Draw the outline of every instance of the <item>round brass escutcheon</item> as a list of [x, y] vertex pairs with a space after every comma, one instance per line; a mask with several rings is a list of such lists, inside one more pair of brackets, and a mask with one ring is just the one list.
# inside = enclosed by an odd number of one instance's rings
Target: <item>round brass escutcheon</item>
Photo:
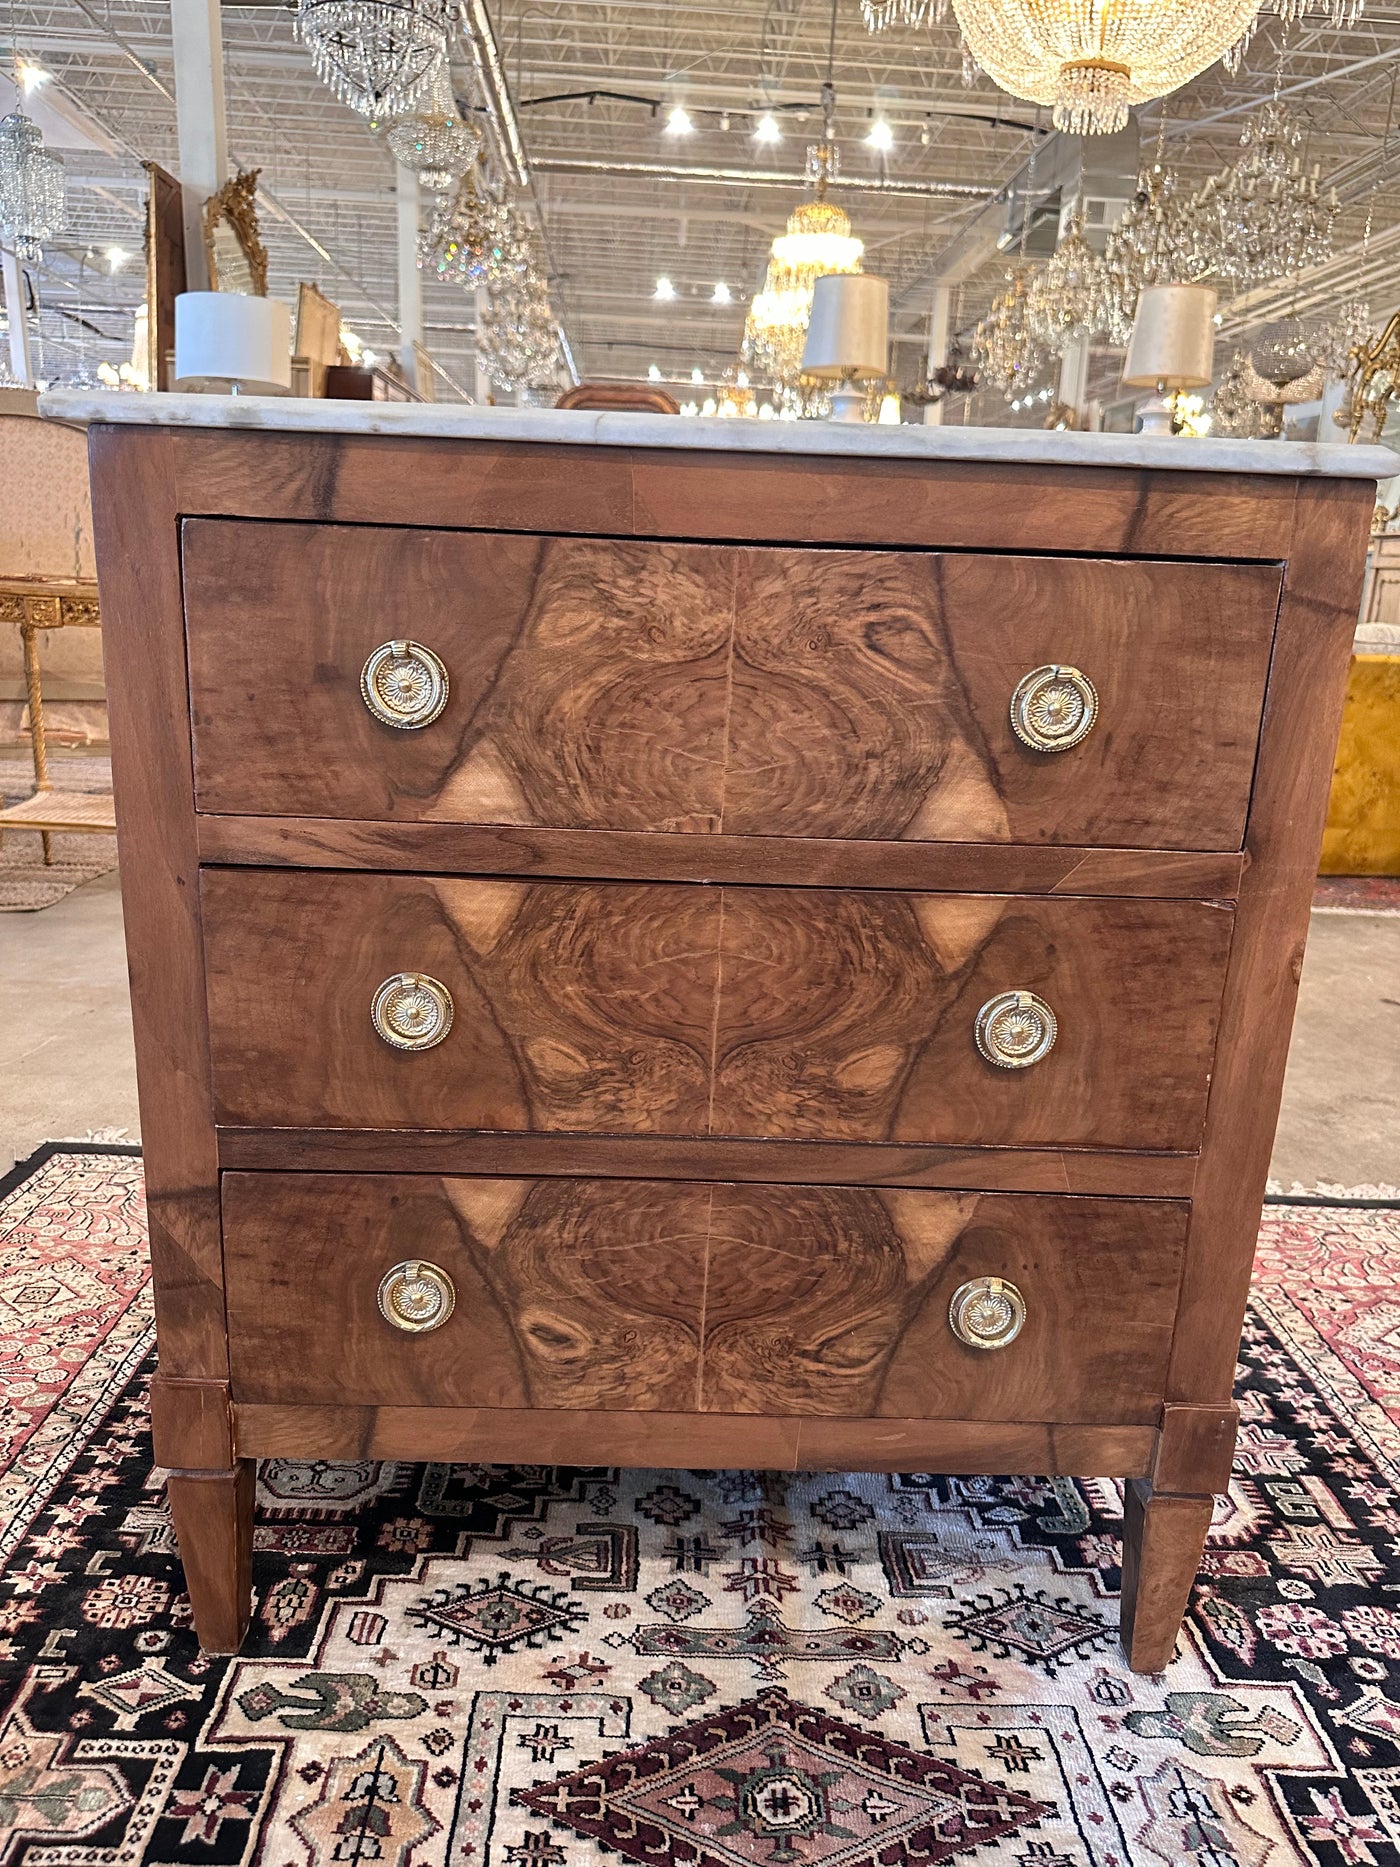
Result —
[[410, 1333], [428, 1332], [442, 1326], [451, 1317], [455, 1304], [455, 1289], [448, 1274], [435, 1264], [419, 1261], [406, 1261], [396, 1265], [385, 1274], [378, 1287], [378, 1306], [385, 1320], [395, 1327]]
[[371, 1008], [372, 1025], [380, 1038], [393, 1048], [409, 1051], [427, 1050], [442, 1042], [451, 1029], [454, 1011], [451, 995], [444, 985], [427, 975], [414, 972], [402, 972], [385, 979], [374, 993]]
[[1056, 1015], [1044, 1000], [1029, 991], [1013, 990], [996, 995], [982, 1006], [975, 1021], [975, 1038], [979, 1052], [989, 1062], [1001, 1068], [1024, 1069], [1042, 1060], [1055, 1044], [1058, 1030]]
[[1019, 1334], [1026, 1319], [1026, 1304], [1021, 1292], [1014, 1284], [997, 1277], [981, 1277], [964, 1283], [953, 1293], [949, 1309], [949, 1323], [954, 1334], [968, 1346], [983, 1350], [1006, 1348]]
[[1098, 714], [1098, 695], [1091, 681], [1079, 669], [1063, 664], [1046, 664], [1027, 673], [1017, 685], [1010, 704], [1010, 720], [1014, 732], [1024, 744], [1040, 752], [1063, 752], [1082, 742], [1094, 725]]
[[361, 692], [370, 714], [388, 726], [408, 730], [421, 729], [436, 720], [445, 708], [450, 690], [447, 670], [440, 658], [431, 650], [412, 640], [399, 639], [382, 644], [371, 653], [361, 674]]

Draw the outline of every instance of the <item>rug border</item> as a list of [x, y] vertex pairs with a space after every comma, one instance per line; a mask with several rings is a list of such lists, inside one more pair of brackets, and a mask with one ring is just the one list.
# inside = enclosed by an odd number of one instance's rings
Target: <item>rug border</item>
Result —
[[139, 1143], [119, 1143], [73, 1140], [50, 1140], [42, 1143], [25, 1159], [16, 1161], [11, 1169], [0, 1177], [0, 1201], [14, 1192], [56, 1155], [73, 1155], [92, 1154], [126, 1156], [141, 1156], [142, 1149]]

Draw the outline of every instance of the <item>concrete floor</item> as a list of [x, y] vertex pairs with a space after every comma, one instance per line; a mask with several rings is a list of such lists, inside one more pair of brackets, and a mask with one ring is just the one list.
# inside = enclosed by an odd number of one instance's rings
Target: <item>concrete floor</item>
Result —
[[[112, 873], [37, 914], [0, 914], [0, 1172], [46, 1139], [139, 1136], [118, 880]], [[1323, 914], [1313, 916], [1272, 1172], [1285, 1186], [1400, 1184], [1400, 916]]]

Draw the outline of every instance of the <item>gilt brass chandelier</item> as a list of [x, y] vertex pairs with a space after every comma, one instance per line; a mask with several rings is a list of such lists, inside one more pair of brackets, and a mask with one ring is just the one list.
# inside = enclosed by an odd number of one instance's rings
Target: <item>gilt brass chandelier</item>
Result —
[[798, 206], [789, 217], [785, 232], [773, 240], [764, 285], [749, 304], [742, 356], [754, 371], [784, 387], [792, 387], [798, 379], [816, 279], [828, 273], [857, 273], [862, 269], [863, 243], [852, 235], [848, 214], [827, 198], [827, 188], [839, 169], [839, 155], [833, 142], [827, 141], [809, 146], [807, 171], [814, 184], [814, 197]]
[[951, 0], [966, 46], [977, 66], [1009, 94], [1052, 107], [1054, 128], [1075, 134], [1113, 133], [1126, 125], [1129, 107], [1173, 92], [1230, 51], [1252, 27], [1261, 0], [1178, 0], [1166, 7], [1159, 0]]

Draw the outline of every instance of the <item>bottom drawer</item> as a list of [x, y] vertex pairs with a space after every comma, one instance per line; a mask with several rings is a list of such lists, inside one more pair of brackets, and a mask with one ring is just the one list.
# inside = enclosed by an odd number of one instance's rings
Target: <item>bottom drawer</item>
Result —
[[[809, 1416], [1155, 1423], [1162, 1399], [1189, 1209], [1184, 1202], [789, 1185], [334, 1174], [227, 1173], [223, 1180], [224, 1252], [233, 1393], [236, 1402], [627, 1410]], [[1025, 1309], [1015, 1338], [998, 1348], [968, 1346], [953, 1330], [949, 1305], [971, 1283], [963, 1328], [995, 1331]]]

